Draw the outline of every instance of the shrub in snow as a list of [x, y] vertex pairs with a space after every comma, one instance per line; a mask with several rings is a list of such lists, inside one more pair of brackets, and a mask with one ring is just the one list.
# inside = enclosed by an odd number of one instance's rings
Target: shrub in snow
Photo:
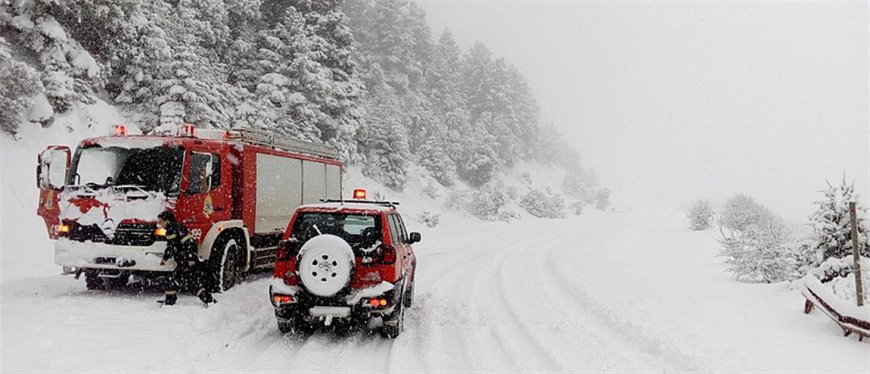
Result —
[[509, 209], [502, 209], [497, 216], [497, 220], [505, 222], [509, 222], [515, 220], [519, 220], [522, 216], [517, 212], [513, 210]]
[[560, 194], [555, 193], [548, 189], [544, 192], [532, 188], [520, 201], [519, 205], [525, 209], [526, 211], [534, 216], [544, 218], [564, 218], [564, 200]]
[[714, 214], [712, 207], [709, 200], [699, 200], [693, 203], [686, 213], [690, 222], [690, 229], [696, 231], [706, 230], [712, 227]]
[[450, 208], [460, 210], [467, 210], [467, 207], [471, 199], [471, 191], [467, 190], [451, 190], [448, 194], [445, 200], [445, 205]]
[[[586, 205], [596, 205], [598, 200], [597, 179], [593, 172], [584, 169], [580, 169], [571, 174], [567, 174], [564, 179], [561, 186], [562, 192], [566, 195], [577, 199]], [[610, 205], [607, 201], [605, 205]]]
[[584, 204], [580, 201], [573, 201], [569, 206], [570, 211], [577, 216], [583, 215], [582, 214], [583, 210], [583, 206]]
[[502, 210], [509, 200], [504, 188], [500, 183], [490, 183], [477, 190], [464, 190], [452, 191], [448, 196], [446, 200], [446, 205], [451, 208], [467, 211], [475, 217], [485, 220], [509, 220], [517, 215], [512, 212], [507, 212]]
[[428, 227], [433, 228], [437, 226], [440, 222], [440, 215], [432, 213], [426, 210], [417, 216], [417, 221], [427, 226]]
[[423, 193], [433, 199], [437, 199], [440, 195], [440, 191], [441, 189], [433, 183], [429, 182], [423, 189]]
[[755, 202], [750, 196], [743, 194], [736, 194], [727, 200], [721, 211], [720, 219], [719, 223], [722, 228], [733, 231], [744, 231], [751, 226], [758, 226], [770, 221], [773, 219], [773, 214], [765, 207]]
[[[832, 288], [834, 294], [844, 299], [852, 301], [857, 300], [854, 267], [854, 261], [852, 256], [838, 258], [829, 258], [816, 267], [809, 272], [822, 282]], [[862, 256], [860, 259], [862, 270], [862, 278], [865, 300], [870, 296], [870, 265], [870, 258]]]
[[610, 190], [607, 188], [602, 188], [597, 191], [595, 197], [595, 204], [597, 209], [601, 210], [605, 210], [611, 207], [610, 198]]
[[472, 192], [468, 207], [468, 211], [476, 217], [487, 220], [503, 220], [499, 214], [501, 209], [509, 200], [508, 196], [500, 184], [496, 183], [490, 183], [480, 188], [480, 190]]
[[523, 172], [521, 175], [521, 180], [525, 182], [526, 184], [530, 184], [532, 183], [532, 179], [530, 174], [527, 172]]
[[770, 283], [795, 278], [795, 262], [793, 249], [789, 246], [790, 233], [780, 219], [771, 213], [768, 209], [757, 203], [748, 195], [738, 194], [729, 199], [724, 208], [720, 228], [722, 234], [720, 255], [724, 257], [729, 269], [738, 281]]
[[[810, 223], [815, 235], [816, 247], [822, 254], [824, 258], [852, 256], [851, 216], [849, 210], [849, 202], [857, 202], [858, 196], [854, 189], [854, 183], [847, 183], [844, 175], [842, 183], [836, 187], [828, 183], [828, 189], [824, 191], [824, 198], [816, 203], [817, 209], [810, 217]], [[870, 257], [870, 241], [868, 241], [868, 228], [866, 218], [867, 209], [857, 203], [857, 214], [858, 240], [862, 255]]]

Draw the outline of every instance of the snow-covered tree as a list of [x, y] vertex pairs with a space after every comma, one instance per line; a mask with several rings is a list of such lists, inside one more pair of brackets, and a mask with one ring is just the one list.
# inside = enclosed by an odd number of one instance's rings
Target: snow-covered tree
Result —
[[602, 188], [596, 191], [596, 196], [595, 205], [597, 209], [601, 210], [605, 210], [611, 207], [610, 196], [610, 190], [607, 188]]
[[520, 200], [519, 205], [532, 215], [541, 218], [563, 218], [565, 215], [564, 211], [565, 205], [563, 197], [559, 194], [547, 189], [543, 191], [532, 189]]
[[737, 194], [728, 199], [722, 211], [720, 223], [722, 249], [720, 255], [724, 257], [729, 269], [739, 281], [750, 282], [763, 282], [770, 283], [794, 278], [796, 266], [794, 251], [790, 244], [790, 232], [780, 218], [745, 194]]
[[444, 133], [436, 133], [429, 136], [420, 148], [419, 153], [418, 163], [429, 171], [438, 182], [445, 186], [451, 186], [455, 183], [456, 173], [456, 165], [449, 155], [449, 145]]
[[0, 37], [0, 131], [15, 135], [19, 129], [19, 124], [24, 118], [26, 113], [34, 104], [34, 96], [44, 91], [37, 72], [25, 63], [14, 61], [5, 38]]
[[744, 231], [751, 226], [761, 226], [773, 220], [773, 214], [765, 207], [758, 203], [751, 197], [745, 194], [736, 194], [727, 200], [722, 208], [719, 223], [722, 228], [734, 231]]
[[709, 200], [696, 200], [689, 208], [686, 213], [690, 223], [690, 229], [696, 231], [706, 230], [712, 227], [713, 223], [714, 213], [712, 206]]
[[93, 103], [93, 88], [100, 75], [101, 68], [94, 58], [72, 37], [53, 15], [48, 12], [49, 5], [38, 1], [0, 5], [0, 28], [5, 36], [7, 42], [23, 47], [38, 63], [44, 93], [56, 113], [67, 112], [75, 103]]
[[835, 186], [828, 183], [828, 188], [823, 192], [824, 198], [816, 202], [817, 209], [810, 217], [810, 223], [815, 234], [816, 249], [821, 252], [823, 258], [837, 258], [853, 255], [853, 245], [851, 229], [851, 215], [849, 209], [849, 202], [855, 202], [857, 206], [858, 241], [863, 256], [870, 256], [870, 241], [868, 241], [868, 227], [866, 219], [867, 209], [859, 203], [859, 196], [854, 187], [854, 183], [847, 182], [845, 176], [840, 184]]
[[389, 93], [382, 92], [374, 96], [375, 101], [367, 105], [369, 109], [366, 126], [360, 129], [357, 135], [358, 147], [362, 159], [363, 173], [368, 176], [380, 181], [390, 188], [401, 190], [406, 181], [407, 166], [410, 158], [404, 122], [408, 121], [407, 115], [398, 110], [397, 98]]
[[731, 231], [722, 238], [721, 243], [723, 247], [720, 255], [724, 257], [727, 265], [737, 280], [747, 282], [760, 282], [769, 283], [792, 279], [795, 269], [795, 264], [791, 249], [788, 245], [789, 233], [783, 224], [777, 219], [773, 219], [755, 225], [747, 226], [743, 231]]
[[482, 186], [490, 181], [499, 169], [499, 163], [496, 152], [493, 148], [494, 138], [485, 131], [487, 122], [491, 120], [491, 116], [483, 116], [472, 128], [462, 132], [461, 139], [458, 139], [460, 147], [455, 154], [455, 160], [457, 164], [457, 172], [458, 176], [473, 186], [478, 187]]

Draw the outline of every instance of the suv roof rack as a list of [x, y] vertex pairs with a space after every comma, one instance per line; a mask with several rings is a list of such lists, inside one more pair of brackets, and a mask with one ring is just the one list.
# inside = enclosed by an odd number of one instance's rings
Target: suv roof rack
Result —
[[300, 140], [263, 131], [247, 129], [239, 129], [230, 131], [237, 134], [237, 138], [246, 143], [273, 147], [292, 152], [297, 152], [333, 159], [338, 159], [337, 151], [325, 145]]
[[399, 202], [380, 201], [362, 200], [354, 200], [332, 199], [320, 199], [321, 202], [328, 203], [335, 203], [346, 204], [344, 203], [355, 204], [359, 203], [366, 204], [371, 204], [394, 208], [399, 205]]

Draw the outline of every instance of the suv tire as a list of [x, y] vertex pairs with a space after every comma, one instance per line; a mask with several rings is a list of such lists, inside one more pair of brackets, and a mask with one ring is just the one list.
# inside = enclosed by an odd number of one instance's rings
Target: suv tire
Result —
[[380, 330], [380, 333], [383, 338], [394, 339], [398, 337], [404, 329], [404, 312], [405, 308], [404, 303], [405, 295], [403, 294], [400, 298], [395, 311], [388, 317], [384, 317], [383, 322], [384, 323]]

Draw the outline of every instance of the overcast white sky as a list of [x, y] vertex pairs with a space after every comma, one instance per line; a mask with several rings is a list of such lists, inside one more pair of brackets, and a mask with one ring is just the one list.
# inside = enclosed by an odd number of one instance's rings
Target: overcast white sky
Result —
[[870, 135], [868, 57], [870, 10], [867, 2], [768, 2], [764, 3], [656, 2], [463, 2], [421, 1], [436, 38], [447, 27], [465, 50], [478, 40], [525, 73], [542, 109], [542, 122], [553, 122], [581, 152], [587, 166], [594, 167], [604, 185], [611, 187], [618, 208], [673, 207], [703, 196], [719, 204], [736, 191], [747, 193], [788, 219], [804, 221], [826, 180], [839, 181], [844, 173], [859, 187], [865, 206], [870, 196]]

